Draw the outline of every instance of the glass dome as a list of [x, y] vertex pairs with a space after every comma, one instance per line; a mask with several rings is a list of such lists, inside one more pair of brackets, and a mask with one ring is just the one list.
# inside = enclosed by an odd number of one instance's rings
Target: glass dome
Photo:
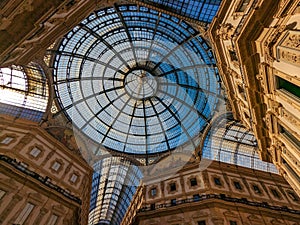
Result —
[[94, 12], [65, 36], [55, 52], [53, 61], [55, 89], [61, 109], [77, 129], [107, 149], [132, 154], [152, 154], [172, 150], [185, 143], [189, 142], [205, 128], [212, 116], [218, 102], [220, 91], [220, 80], [211, 49], [198, 32], [187, 23], [175, 17], [142, 6], [130, 5], [119, 5]]
[[202, 22], [205, 24], [210, 23], [217, 12], [218, 9], [220, 4], [221, 4], [221, 0], [167, 0], [140, 0], [141, 2], [149, 4], [155, 7], [158, 7], [163, 9], [194, 20], [197, 22]]

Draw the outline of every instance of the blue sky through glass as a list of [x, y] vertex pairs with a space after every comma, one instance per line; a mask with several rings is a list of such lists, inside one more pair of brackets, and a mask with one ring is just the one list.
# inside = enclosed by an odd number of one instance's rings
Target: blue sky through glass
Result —
[[152, 154], [171, 150], [189, 141], [203, 130], [212, 116], [217, 103], [220, 92], [220, 80], [211, 50], [206, 42], [197, 31], [185, 22], [177, 18], [142, 6], [130, 5], [123, 5], [104, 9], [93, 13], [65, 36], [60, 45], [55, 57], [54, 65], [55, 89], [62, 108], [67, 116], [76, 127], [96, 142], [111, 150], [135, 154]]

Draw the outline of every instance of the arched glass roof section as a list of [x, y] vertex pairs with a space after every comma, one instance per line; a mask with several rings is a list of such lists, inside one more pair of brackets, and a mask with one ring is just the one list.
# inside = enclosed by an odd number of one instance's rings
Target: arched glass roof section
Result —
[[202, 157], [231, 164], [263, 171], [275, 173], [279, 173], [276, 168], [272, 163], [265, 162], [260, 159], [257, 150], [257, 143], [254, 134], [248, 130], [241, 124], [231, 118], [222, 117], [214, 122], [205, 139], [204, 144], [202, 151]]
[[99, 161], [93, 166], [94, 170], [90, 205], [89, 220], [89, 225], [104, 224], [120, 224], [138, 187], [143, 176], [139, 168], [126, 159], [119, 157], [108, 157]]
[[130, 154], [154, 154], [171, 150], [182, 144], [189, 142], [204, 129], [210, 120], [217, 105], [220, 92], [220, 80], [211, 49], [197, 31], [187, 23], [177, 18], [145, 7], [133, 5], [119, 5], [94, 12], [65, 36], [54, 55], [54, 77], [56, 94], [62, 110], [74, 125], [85, 134], [96, 142], [109, 149]]
[[141, 2], [152, 5], [177, 14], [194, 20], [202, 22], [206, 24], [210, 23], [215, 15], [216, 15], [218, 9], [221, 3], [221, 0], [136, 0], [136, 2]]
[[12, 116], [16, 118], [21, 118], [39, 122], [42, 118], [46, 109], [48, 101], [48, 88], [46, 78], [44, 73], [42, 69], [37, 63], [31, 63], [26, 66], [19, 66], [13, 65], [10, 67], [4, 68], [0, 68], [0, 114], [6, 114]]

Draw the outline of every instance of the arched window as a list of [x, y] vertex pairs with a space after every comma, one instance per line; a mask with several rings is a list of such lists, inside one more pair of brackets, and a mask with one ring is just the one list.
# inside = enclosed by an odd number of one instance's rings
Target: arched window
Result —
[[4, 68], [0, 68], [0, 113], [10, 115], [17, 118], [22, 118], [38, 122], [40, 121], [45, 111], [47, 106], [48, 96], [48, 89], [45, 75], [42, 69], [38, 64], [34, 63], [30, 63], [26, 66], [19, 66], [13, 65], [9, 67]]
[[254, 134], [250, 131], [245, 128], [242, 124], [238, 122], [233, 120], [232, 116], [228, 116], [228, 118], [222, 117], [218, 118], [213, 124], [205, 139], [204, 144], [202, 151], [202, 157], [227, 163], [245, 167], [269, 172], [278, 173], [276, 167], [271, 163], [263, 162], [259, 157], [257, 147], [257, 143]]

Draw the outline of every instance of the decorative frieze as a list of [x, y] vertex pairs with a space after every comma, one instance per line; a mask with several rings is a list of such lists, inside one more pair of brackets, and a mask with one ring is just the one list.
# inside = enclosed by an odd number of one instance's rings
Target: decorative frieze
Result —
[[286, 110], [284, 110], [283, 108], [282, 113], [283, 118], [287, 120], [292, 124], [300, 128], [300, 122], [298, 118], [297, 118]]
[[298, 31], [287, 31], [285, 35], [284, 35], [277, 48], [277, 59], [281, 61], [285, 61], [285, 62], [299, 66], [300, 64], [300, 32]]
[[300, 50], [300, 32], [292, 31], [291, 30], [288, 34], [288, 35], [284, 40], [280, 46], [296, 49], [296, 50]]
[[231, 39], [233, 35], [235, 30], [234, 26], [230, 23], [225, 23], [227, 24], [220, 24], [219, 28], [216, 32], [219, 37], [224, 40], [229, 40]]

